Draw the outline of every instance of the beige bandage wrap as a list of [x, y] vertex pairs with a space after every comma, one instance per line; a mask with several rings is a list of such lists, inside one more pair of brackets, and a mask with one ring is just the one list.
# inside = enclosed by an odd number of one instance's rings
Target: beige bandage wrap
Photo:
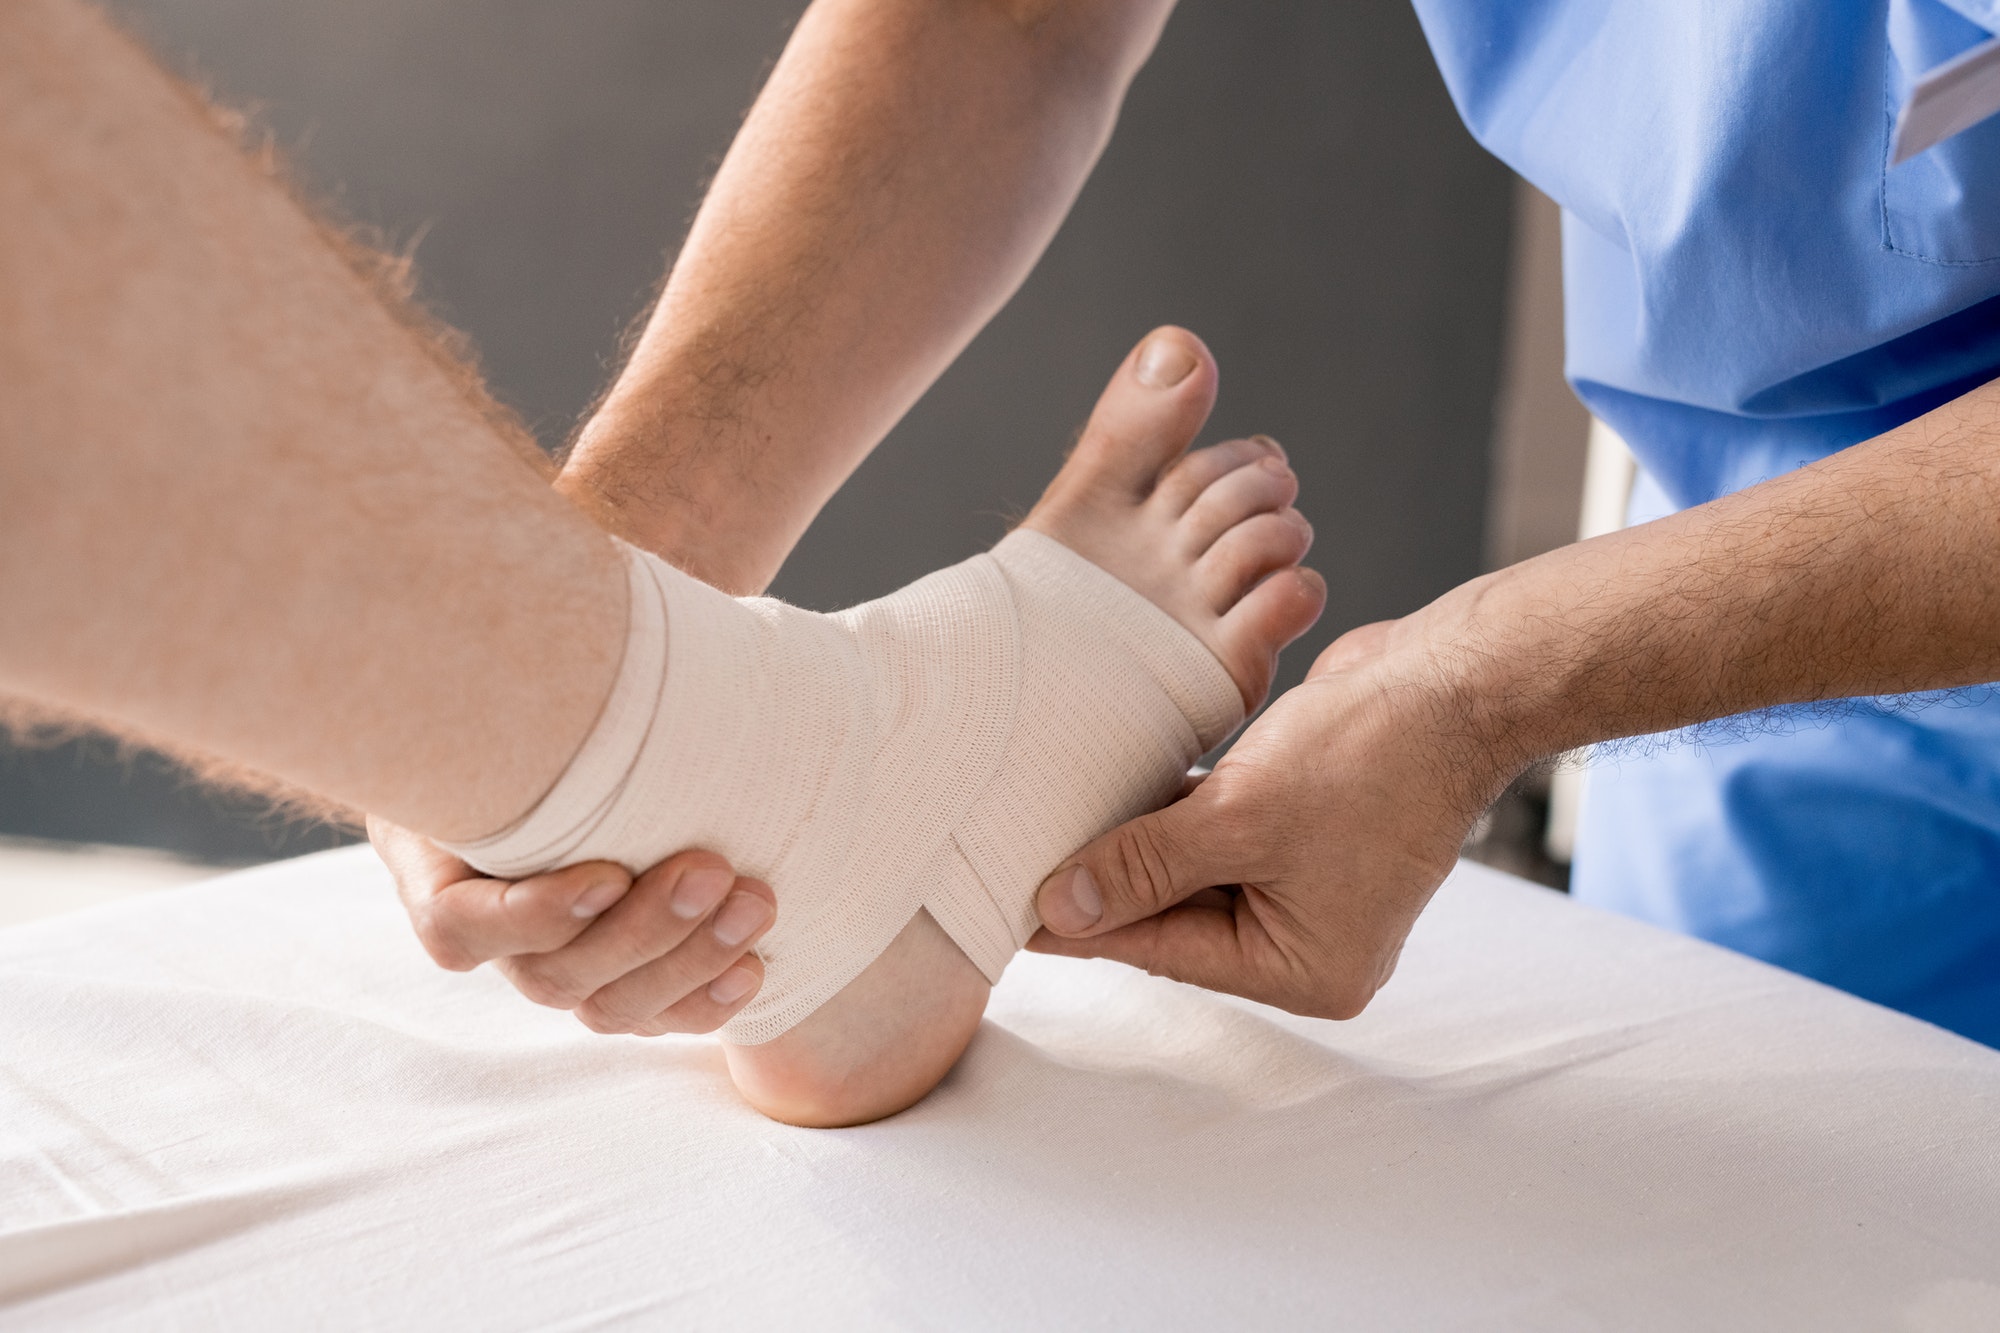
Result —
[[629, 638], [619, 676], [594, 731], [548, 796], [513, 828], [452, 850], [489, 875], [516, 877], [585, 860], [610, 859], [638, 872], [683, 849], [711, 849], [777, 892], [778, 920], [758, 948], [768, 967], [763, 989], [723, 1030], [729, 1041], [752, 1045], [778, 1036], [833, 996], [881, 954], [920, 909], [926, 909], [991, 981], [1035, 929], [1034, 890], [1060, 860], [1100, 833], [1173, 797], [1189, 764], [1242, 720], [1241, 695], [1222, 666], [1192, 634], [1119, 580], [1049, 538], [1023, 529], [986, 553], [848, 612], [823, 616], [768, 599], [733, 599], [630, 547]]

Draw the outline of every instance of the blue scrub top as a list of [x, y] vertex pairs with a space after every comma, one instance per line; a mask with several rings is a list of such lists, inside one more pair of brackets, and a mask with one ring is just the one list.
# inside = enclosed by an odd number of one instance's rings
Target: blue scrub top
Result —
[[[1707, 501], [1867, 439], [2000, 375], [2000, 119], [1988, 121], [1896, 168], [1887, 166], [1892, 121], [1915, 76], [2000, 31], [1999, 0], [1415, 0], [1452, 97], [1477, 139], [1563, 206], [1568, 377], [1583, 401], [1628, 441], [1645, 468], [1635, 518]], [[1811, 711], [1766, 718], [1729, 743], [1672, 738], [1614, 751], [1593, 770], [1573, 881], [1578, 898], [1706, 937], [2000, 1046], [2000, 700], [1971, 691], [1939, 700], [1867, 700], [1834, 717]]]

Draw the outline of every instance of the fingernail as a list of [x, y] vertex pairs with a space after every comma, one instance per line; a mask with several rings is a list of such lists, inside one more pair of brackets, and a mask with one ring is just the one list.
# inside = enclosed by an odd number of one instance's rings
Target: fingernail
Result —
[[1271, 449], [1282, 459], [1288, 460], [1288, 454], [1280, 442], [1272, 437], [1260, 433], [1251, 437], [1252, 442], [1264, 445]]
[[747, 941], [771, 919], [771, 908], [765, 900], [749, 893], [738, 893], [731, 896], [716, 917], [712, 929], [716, 938], [725, 946], [736, 947]]
[[731, 1006], [744, 998], [757, 986], [758, 980], [754, 972], [746, 968], [734, 967], [717, 978], [708, 989], [708, 995], [712, 1002], [722, 1006]]
[[690, 871], [682, 877], [670, 900], [670, 910], [683, 920], [695, 920], [705, 915], [721, 901], [734, 882], [733, 873], [719, 868], [707, 867]]
[[1153, 388], [1171, 388], [1185, 379], [1196, 368], [1196, 358], [1180, 339], [1169, 335], [1160, 335], [1149, 339], [1140, 356], [1136, 371], [1140, 383]]
[[1060, 873], [1046, 884], [1039, 898], [1040, 913], [1047, 926], [1061, 934], [1077, 934], [1096, 924], [1103, 914], [1103, 900], [1092, 875], [1086, 867], [1079, 865]]
[[615, 880], [597, 882], [579, 895], [572, 905], [572, 915], [579, 919], [588, 919], [600, 914], [622, 898], [628, 887], [626, 883]]

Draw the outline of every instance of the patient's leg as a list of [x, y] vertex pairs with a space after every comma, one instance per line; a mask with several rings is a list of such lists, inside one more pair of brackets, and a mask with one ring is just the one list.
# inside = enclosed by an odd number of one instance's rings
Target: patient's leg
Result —
[[215, 126], [206, 109], [93, 10], [72, 0], [7, 0], [0, 8], [0, 607], [0, 693], [122, 725], [183, 750], [200, 750], [438, 835], [475, 836], [514, 819], [547, 789], [588, 731], [617, 671], [625, 617], [623, 571], [613, 544], [548, 487], [519, 431], [494, 422], [470, 377], [357, 277], [329, 236]]
[[[1238, 440], [1176, 462], [1210, 407], [1214, 370], [1192, 335], [1166, 329], [1128, 360], [1070, 462], [1026, 525], [993, 552], [836, 618], [722, 596], [649, 557], [633, 555], [635, 617], [621, 676], [600, 728], [548, 800], [516, 828], [457, 850], [493, 873], [516, 874], [584, 858], [644, 866], [678, 846], [707, 846], [778, 889], [780, 921], [762, 950], [769, 972], [763, 992], [728, 1026], [744, 1090], [774, 1114], [817, 1123], [865, 1118], [904, 1106], [942, 1076], [977, 1020], [984, 986], [1034, 929], [1032, 893], [1047, 870], [1083, 840], [1172, 796], [1188, 763], [1225, 734], [1267, 687], [1275, 651], [1317, 613], [1318, 585], [1290, 569], [1310, 539], [1290, 504], [1297, 484], [1271, 444]], [[882, 957], [920, 912], [942, 927], [978, 972], [951, 958], [925, 923]], [[837, 1013], [798, 1029], [853, 982]]]

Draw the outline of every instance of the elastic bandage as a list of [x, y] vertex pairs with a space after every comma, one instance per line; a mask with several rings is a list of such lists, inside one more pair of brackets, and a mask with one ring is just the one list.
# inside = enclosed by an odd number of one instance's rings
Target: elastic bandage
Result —
[[612, 693], [578, 756], [536, 808], [508, 830], [450, 849], [487, 874], [513, 879], [585, 860], [613, 860], [636, 873], [683, 849], [709, 849], [775, 889], [778, 918], [757, 949], [767, 965], [763, 989], [723, 1030], [739, 1045], [772, 1040], [826, 1002], [882, 953], [920, 909], [927, 910], [991, 982], [1037, 927], [1034, 892], [1051, 869], [1093, 837], [1174, 797], [1190, 764], [1242, 720], [1242, 698], [1226, 671], [1193, 634], [1116, 578], [1044, 535], [1021, 529], [991, 551], [838, 615], [815, 614], [769, 598], [733, 599], [648, 554], [624, 546], [630, 580], [627, 647]]

